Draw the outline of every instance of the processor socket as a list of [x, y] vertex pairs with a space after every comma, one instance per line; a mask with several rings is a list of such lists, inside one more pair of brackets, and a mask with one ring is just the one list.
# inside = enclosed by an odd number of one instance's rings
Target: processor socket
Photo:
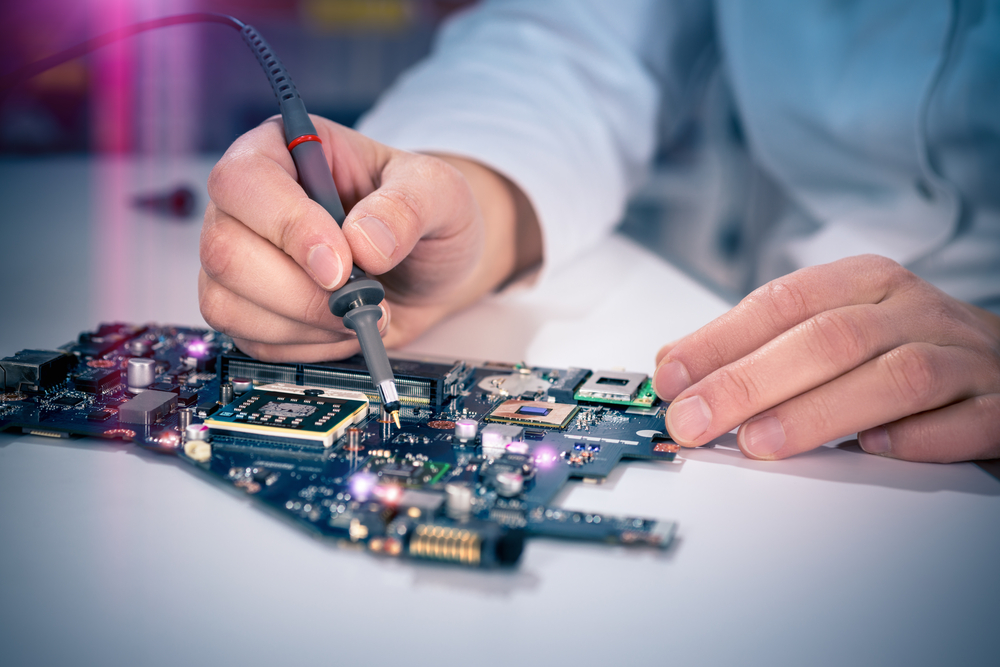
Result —
[[634, 401], [648, 377], [646, 374], [618, 371], [595, 371], [576, 392], [576, 398], [584, 400], [606, 400], [629, 403]]

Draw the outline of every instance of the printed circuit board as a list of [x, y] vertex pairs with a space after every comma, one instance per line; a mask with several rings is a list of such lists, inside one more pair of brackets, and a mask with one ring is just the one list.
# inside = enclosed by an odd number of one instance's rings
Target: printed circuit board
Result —
[[609, 516], [551, 506], [556, 495], [572, 479], [601, 481], [624, 459], [674, 460], [679, 447], [663, 435], [663, 406], [652, 392], [646, 374], [530, 367], [518, 364], [396, 357], [391, 360], [403, 406], [399, 429], [384, 415], [362, 359], [307, 364], [259, 362], [241, 353], [226, 336], [197, 328], [105, 324], [57, 350], [24, 350], [0, 361], [0, 430], [55, 437], [85, 436], [120, 439], [172, 456], [278, 511], [309, 531], [390, 557], [412, 557], [482, 567], [516, 564], [526, 537], [547, 537], [668, 548], [677, 527], [673, 522], [650, 518]]

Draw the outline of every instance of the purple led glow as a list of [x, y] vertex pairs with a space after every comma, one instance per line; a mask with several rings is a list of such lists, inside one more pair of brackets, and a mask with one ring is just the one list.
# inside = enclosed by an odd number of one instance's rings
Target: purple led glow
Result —
[[534, 460], [536, 465], [540, 468], [549, 468], [556, 464], [559, 460], [559, 454], [553, 449], [543, 447], [536, 450]]
[[379, 479], [376, 475], [366, 472], [359, 472], [352, 476], [349, 481], [349, 486], [353, 497], [362, 502], [368, 499], [375, 487]]
[[188, 344], [187, 349], [188, 354], [195, 357], [203, 357], [208, 351], [208, 344], [203, 340], [197, 339]]

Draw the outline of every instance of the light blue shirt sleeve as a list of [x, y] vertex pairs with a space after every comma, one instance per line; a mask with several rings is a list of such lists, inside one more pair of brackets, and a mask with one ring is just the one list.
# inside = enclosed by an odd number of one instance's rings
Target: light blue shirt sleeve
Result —
[[443, 26], [431, 57], [404, 75], [358, 126], [359, 130], [381, 142], [408, 150], [459, 154], [486, 164], [518, 185], [531, 201], [542, 224], [546, 267], [559, 266], [607, 234], [620, 220], [628, 196], [641, 180], [657, 144], [657, 120], [664, 104], [683, 104], [692, 59], [697, 59], [710, 33], [709, 14], [701, 2], [570, 0], [508, 0], [481, 3]]

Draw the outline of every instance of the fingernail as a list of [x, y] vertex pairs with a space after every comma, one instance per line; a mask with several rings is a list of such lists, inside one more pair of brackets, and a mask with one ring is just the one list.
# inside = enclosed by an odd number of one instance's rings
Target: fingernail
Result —
[[711, 423], [712, 413], [706, 402], [699, 396], [693, 396], [672, 404], [667, 413], [667, 428], [672, 438], [679, 441], [686, 442], [694, 441], [708, 429]]
[[309, 269], [324, 288], [333, 289], [340, 281], [343, 270], [343, 265], [338, 255], [329, 246], [321, 245], [313, 248], [308, 255], [307, 262]]
[[786, 440], [786, 436], [780, 421], [776, 417], [768, 416], [746, 423], [741, 432], [743, 449], [753, 457], [768, 458], [782, 448]]
[[691, 385], [690, 376], [685, 366], [680, 361], [671, 361], [658, 367], [654, 373], [653, 386], [658, 396], [663, 400], [670, 401]]
[[891, 450], [891, 446], [887, 430], [884, 427], [880, 426], [859, 433], [858, 438], [861, 448], [868, 453], [880, 455], [888, 454]]
[[368, 216], [357, 221], [355, 225], [373, 248], [386, 259], [390, 258], [394, 251], [397, 245], [396, 239], [392, 232], [386, 224], [380, 220], [374, 217]]

